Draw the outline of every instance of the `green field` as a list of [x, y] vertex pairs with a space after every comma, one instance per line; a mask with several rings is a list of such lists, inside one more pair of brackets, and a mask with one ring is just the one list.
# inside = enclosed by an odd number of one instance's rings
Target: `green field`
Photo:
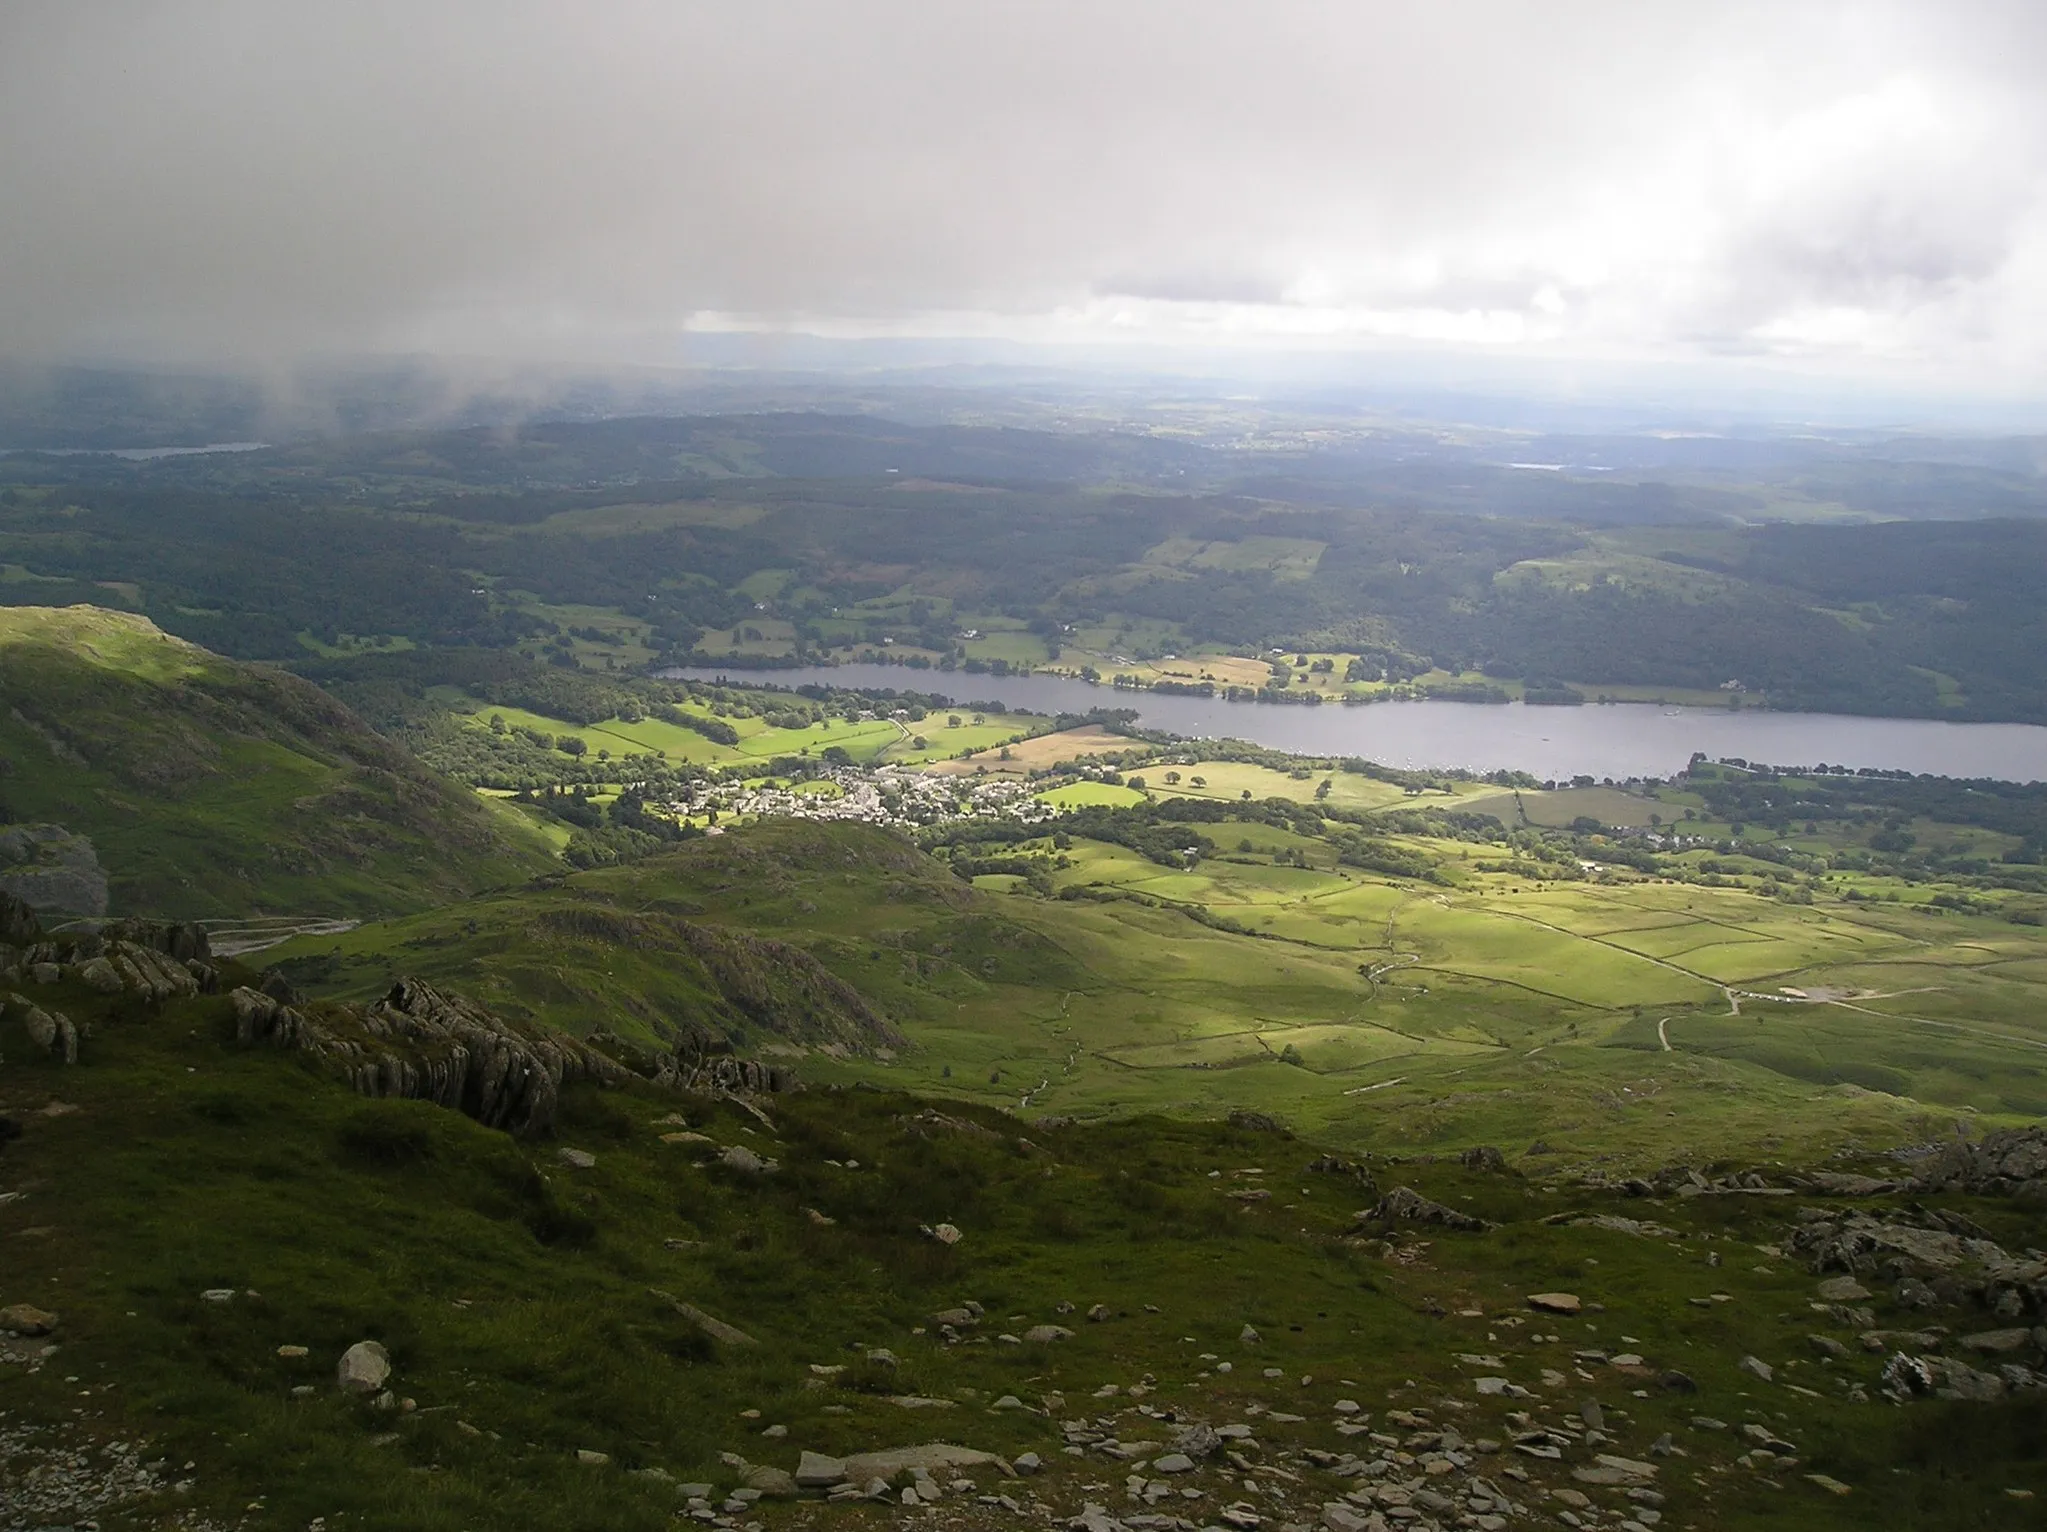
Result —
[[[1439, 885], [1372, 875], [1332, 863], [1326, 844], [1255, 822], [1214, 826], [1219, 852], [1189, 869], [1166, 868], [1124, 847], [1077, 839], [1050, 878], [1059, 898], [1038, 898], [1009, 877], [965, 885], [885, 834], [768, 822], [631, 866], [576, 876], [575, 899], [665, 910], [794, 942], [861, 991], [912, 1044], [869, 1061], [812, 1053], [804, 1069], [824, 1080], [876, 1079], [1049, 1113], [1209, 1112], [1250, 1101], [1337, 1141], [1381, 1148], [1491, 1135], [1657, 1159], [1678, 1143], [1713, 1153], [1762, 1137], [1803, 1150], [1961, 1117], [2026, 1118], [2039, 1108], [2047, 1064], [2047, 941], [1991, 917], [1916, 914], [1900, 906], [1791, 906], [1750, 891], [1655, 882], [1542, 884], [1468, 870]], [[658, 953], [554, 958], [510, 936], [537, 912], [525, 895], [511, 924], [482, 906], [293, 943], [275, 954], [299, 978], [363, 995], [410, 962], [512, 1009], [568, 1025], [657, 988]]]

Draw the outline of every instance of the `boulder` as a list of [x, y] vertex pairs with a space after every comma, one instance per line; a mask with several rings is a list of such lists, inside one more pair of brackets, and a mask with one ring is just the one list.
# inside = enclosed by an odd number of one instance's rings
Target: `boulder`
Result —
[[344, 1352], [337, 1366], [337, 1385], [343, 1392], [361, 1396], [373, 1395], [382, 1390], [392, 1371], [389, 1355], [385, 1347], [378, 1342], [365, 1340], [355, 1343]]
[[1908, 1183], [1893, 1179], [1881, 1179], [1858, 1174], [1841, 1172], [1813, 1172], [1806, 1178], [1813, 1190], [1824, 1195], [1859, 1198], [1886, 1195], [1902, 1190]]
[[100, 955], [78, 965], [75, 971], [76, 978], [90, 988], [105, 994], [118, 994], [127, 986], [122, 975], [105, 955]]
[[23, 1336], [42, 1336], [51, 1333], [59, 1323], [59, 1315], [30, 1304], [23, 1303], [0, 1308], [0, 1330], [7, 1330]]
[[1504, 1153], [1496, 1146], [1484, 1145], [1465, 1150], [1458, 1157], [1460, 1163], [1465, 1169], [1482, 1172], [1503, 1172], [1507, 1168]]
[[1002, 1460], [993, 1454], [945, 1443], [932, 1443], [854, 1455], [844, 1460], [845, 1477], [862, 1485], [876, 1479], [888, 1481], [921, 1468], [929, 1473], [948, 1468], [967, 1468], [1001, 1465]]
[[1824, 1280], [1818, 1284], [1818, 1293], [1821, 1299], [1834, 1303], [1858, 1303], [1871, 1298], [1871, 1292], [1852, 1276], [1841, 1276]]
[[826, 1488], [846, 1480], [846, 1465], [843, 1459], [829, 1456], [805, 1449], [801, 1454], [793, 1478], [798, 1487], [811, 1489]]
[[1563, 1292], [1545, 1292], [1529, 1295], [1526, 1300], [1530, 1307], [1539, 1311], [1564, 1315], [1577, 1315], [1583, 1310], [1582, 1300], [1576, 1295]]
[[726, 1147], [719, 1157], [719, 1162], [729, 1169], [747, 1175], [761, 1175], [776, 1169], [776, 1162], [760, 1155], [743, 1145], [734, 1145]]
[[16, 993], [8, 996], [8, 1008], [20, 1011], [24, 1028], [33, 1044], [44, 1051], [68, 1064], [77, 1063], [80, 1031], [63, 1012], [40, 1008]]
[[1167, 1475], [1176, 1475], [1192, 1472], [1196, 1466], [1194, 1459], [1187, 1454], [1175, 1452], [1162, 1455], [1154, 1460], [1151, 1466], [1154, 1472]]
[[1037, 1344], [1049, 1344], [1072, 1337], [1076, 1333], [1065, 1327], [1053, 1324], [1042, 1324], [1031, 1327], [1023, 1333], [1022, 1339], [1027, 1342]]
[[1773, 1381], [1774, 1371], [1769, 1364], [1752, 1355], [1744, 1355], [1736, 1365], [1739, 1370], [1762, 1382], [1768, 1383]]
[[798, 1482], [788, 1471], [768, 1465], [748, 1465], [740, 1475], [743, 1487], [757, 1491], [764, 1498], [793, 1499], [799, 1494]]
[[1202, 1423], [1196, 1423], [1181, 1430], [1173, 1440], [1174, 1451], [1195, 1459], [1202, 1459], [1212, 1456], [1221, 1450], [1223, 1438], [1213, 1427]]
[[568, 1147], [563, 1147], [557, 1151], [557, 1158], [561, 1164], [569, 1168], [582, 1170], [593, 1169], [597, 1163], [595, 1155], [585, 1150]]
[[2027, 1328], [2007, 1328], [1968, 1335], [1962, 1338], [1959, 1344], [1971, 1350], [1992, 1355], [2006, 1355], [2022, 1351], [2032, 1344], [2034, 1334]]
[[932, 1228], [930, 1235], [940, 1243], [949, 1246], [959, 1243], [963, 1236], [961, 1231], [952, 1223], [940, 1223]]
[[758, 1341], [748, 1334], [663, 1290], [649, 1289], [650, 1295], [663, 1302], [713, 1340], [726, 1345], [749, 1348], [758, 1345]]

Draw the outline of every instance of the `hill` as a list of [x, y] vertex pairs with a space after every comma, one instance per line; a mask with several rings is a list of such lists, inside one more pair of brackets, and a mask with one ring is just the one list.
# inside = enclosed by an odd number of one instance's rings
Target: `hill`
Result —
[[[1484, 1140], [1611, 1156], [1630, 1166], [1748, 1151], [1810, 1158], [1846, 1145], [1934, 1138], [1965, 1122], [2018, 1123], [2038, 1116], [2047, 1064], [2038, 1023], [2042, 943], [2032, 917], [2038, 894], [1952, 883], [1902, 883], [1887, 867], [1786, 886], [1783, 854], [1761, 839], [1742, 857], [1689, 850], [1631, 868], [1641, 836], [1503, 827], [1494, 819], [1395, 808], [1350, 824], [1280, 800], [1086, 809], [1046, 827], [973, 820], [925, 832], [930, 852], [874, 826], [782, 819], [738, 826], [623, 866], [279, 947], [265, 956], [291, 983], [322, 995], [367, 1000], [409, 972], [475, 995], [507, 1013], [581, 1037], [603, 1027], [650, 1042], [692, 1015], [741, 1045], [789, 1057], [814, 1081], [886, 1085], [1039, 1115], [1212, 1117], [1242, 1106], [1277, 1114], [1345, 1148], [1409, 1153]], [[837, 1047], [839, 1032], [789, 1003], [802, 969], [770, 961], [758, 1020], [710, 992], [701, 956], [668, 922], [714, 933], [734, 951], [794, 952], [845, 985], [908, 1046]], [[1197, 839], [1209, 847], [1192, 863], [1175, 848]], [[1662, 811], [1705, 798], [1670, 791]]]
[[2029, 1526], [2043, 1469], [2038, 1255], [2039, 1135], [2010, 1134], [1920, 1163], [1864, 1152], [1811, 1169], [1736, 1156], [1625, 1179], [1594, 1159], [1472, 1153], [1342, 1159], [1253, 1112], [1206, 1120], [1024, 1121], [1003, 1111], [883, 1089], [721, 1090], [639, 1073], [589, 1046], [554, 1055], [545, 1115], [457, 1086], [500, 1075], [479, 1047], [449, 1077], [447, 1040], [518, 1037], [481, 1009], [408, 983], [369, 1008], [284, 1006], [186, 931], [130, 925], [101, 937], [43, 939], [7, 910], [0, 1040], [0, 1378], [0, 1517], [9, 1526], [649, 1529], [694, 1519], [763, 1530], [878, 1526], [923, 1503], [956, 1528], [1322, 1525], [1331, 1531], [1606, 1524], [1824, 1529], [1940, 1528]]
[[543, 839], [519, 819], [436, 776], [326, 693], [288, 674], [226, 660], [162, 632], [144, 617], [85, 606], [59, 607], [0, 607], [0, 818], [16, 826], [0, 843], [24, 889], [74, 913], [147, 913], [187, 918], [298, 912], [342, 916], [413, 910], [530, 876], [550, 864]]

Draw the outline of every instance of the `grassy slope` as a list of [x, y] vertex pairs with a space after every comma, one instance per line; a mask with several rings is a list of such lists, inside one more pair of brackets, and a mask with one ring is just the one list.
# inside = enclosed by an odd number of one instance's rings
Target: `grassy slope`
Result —
[[[1908, 1412], [1754, 1385], [1732, 1365], [1744, 1352], [1766, 1356], [1831, 1397], [1850, 1379], [1872, 1383], [1881, 1358], [1802, 1364], [1811, 1278], [1754, 1250], [1781, 1237], [1785, 1205], [1752, 1199], [1650, 1205], [1442, 1164], [1378, 1170], [1506, 1225], [1497, 1235], [1440, 1237], [1395, 1263], [1338, 1240], [1362, 1192], [1299, 1172], [1314, 1148], [1215, 1125], [1148, 1120], [1038, 1130], [972, 1107], [970, 1132], [920, 1123], [912, 1097], [816, 1091], [771, 1103], [774, 1128], [704, 1100], [572, 1090], [559, 1138], [598, 1157], [588, 1172], [423, 1103], [367, 1103], [273, 1050], [237, 1050], [225, 1002], [195, 999], [152, 1017], [76, 990], [48, 996], [98, 1025], [78, 1067], [33, 1062], [10, 1071], [0, 1106], [17, 1111], [60, 1093], [77, 1111], [29, 1121], [4, 1170], [29, 1195], [0, 1210], [11, 1252], [0, 1301], [32, 1300], [61, 1312], [62, 1365], [9, 1377], [10, 1419], [57, 1423], [69, 1443], [143, 1436], [195, 1483], [176, 1503], [223, 1515], [261, 1497], [238, 1525], [297, 1529], [316, 1516], [390, 1528], [652, 1528], [671, 1524], [673, 1492], [619, 1471], [645, 1465], [729, 1485], [720, 1450], [791, 1467], [799, 1445], [838, 1452], [942, 1437], [1053, 1462], [1031, 1489], [1070, 1515], [1103, 1470], [1059, 1457], [1056, 1419], [1122, 1405], [1077, 1403], [1101, 1385], [1155, 1375], [1158, 1405], [1218, 1420], [1247, 1418], [1261, 1404], [1308, 1418], [1259, 1426], [1268, 1449], [1336, 1445], [1331, 1404], [1450, 1406], [1466, 1435], [1506, 1435], [1507, 1400], [1475, 1400], [1458, 1353], [1501, 1353], [1501, 1370], [1560, 1407], [1603, 1398], [1617, 1449], [1635, 1456], [1667, 1429], [1689, 1454], [1662, 1477], [1675, 1526], [1860, 1527], [1880, 1495], [1891, 1527], [2022, 1526], [2004, 1486], [2047, 1486], [2030, 1441], [2038, 1409], [1921, 1405]], [[1056, 1304], [1106, 1302], [1118, 1316], [1057, 1347], [945, 1346], [916, 1330], [933, 1310], [972, 1297], [989, 1306], [991, 1330], [1059, 1319]], [[1758, 1415], [1803, 1447], [1803, 1465], [1858, 1487], [1849, 1501], [1728, 1467], [1743, 1443], [1689, 1428], [1692, 1414]], [[1539, 1376], [1578, 1344], [1624, 1345], [1698, 1380], [1701, 1395], [1630, 1395], [1631, 1380], [1603, 1372], [1557, 1387]], [[377, 1414], [335, 1396], [332, 1359], [365, 1336], [387, 1344], [416, 1415]], [[776, 1155], [782, 1171], [750, 1183], [658, 1138], [678, 1105], [696, 1131]], [[1546, 1345], [1520, 1327], [1521, 1294], [1564, 1284], [1607, 1306]], [[1679, 1228], [1671, 1241], [1549, 1227], [1541, 1218], [1575, 1209], [1649, 1214]], [[760, 1338], [752, 1352], [714, 1347], [649, 1294], [671, 1290]], [[1045, 1418], [981, 1410], [994, 1396], [1071, 1398]], [[1958, 1202], [2009, 1242], [2027, 1237], [2006, 1207]], [[884, 1404], [896, 1392], [956, 1401], [935, 1419]], [[968, 1231], [951, 1249], [916, 1233], [942, 1219]], [[1310, 1507], [1336, 1489], [1297, 1461]], [[1245, 1208], [1224, 1194], [1264, 1182], [1274, 1199]], [[861, 1364], [870, 1345], [901, 1354], [898, 1372]], [[1233, 1376], [1210, 1372], [1201, 1352], [1236, 1358]], [[821, 1387], [809, 1364], [854, 1364]], [[22, 1057], [18, 1022], [5, 1024], [0, 1046]], [[775, 1529], [813, 1515], [768, 1506]], [[1712, 1290], [1733, 1300], [1701, 1309], [1683, 1301]], [[600, 1469], [574, 1461], [583, 1447], [612, 1455]], [[278, 1345], [310, 1346], [308, 1361], [279, 1359]], [[199, 1300], [214, 1287], [238, 1291], [230, 1305]]]
[[[1343, 1143], [1384, 1147], [1537, 1140], [1649, 1163], [1738, 1146], [1814, 1155], [1850, 1138], [1883, 1143], [1940, 1132], [1957, 1114], [2023, 1118], [2047, 1095], [2047, 1036], [2037, 1022], [2047, 948], [2034, 931], [1983, 918], [1842, 905], [1795, 907], [1739, 890], [1657, 884], [1536, 886], [1508, 875], [1466, 875], [1455, 887], [1405, 883], [1330, 866], [1327, 847], [1259, 824], [1212, 826], [1225, 853], [1185, 872], [1160, 867], [1121, 848], [1078, 841], [1056, 883], [1137, 894], [1154, 903], [1051, 900], [969, 887], [895, 838], [867, 828], [779, 822], [748, 826], [627, 867], [574, 875], [562, 888], [294, 943], [274, 953], [301, 982], [361, 995], [410, 966], [580, 1030], [590, 996], [683, 982], [661, 951], [583, 957], [568, 995], [559, 955], [505, 938], [551, 902], [681, 914], [805, 946], [897, 1024], [916, 1046], [891, 1060], [807, 1060], [813, 1079], [880, 1079], [1013, 1108], [1028, 1092], [1033, 1112], [1210, 1114], [1248, 1103]], [[1801, 1005], [1750, 998], [1734, 1016], [1724, 985], [1759, 994], [1828, 984], [1872, 992], [1841, 1004]], [[1202, 927], [1172, 906], [1199, 905], [1267, 938]], [[1277, 865], [1272, 852], [1312, 852], [1312, 866]]]
[[0, 609], [0, 799], [15, 820], [53, 820], [91, 839], [109, 876], [113, 913], [145, 912], [189, 918], [266, 912], [364, 914], [419, 908], [531, 875], [548, 863], [542, 839], [518, 817], [440, 780], [321, 691], [284, 673], [229, 662], [161, 633], [144, 618], [86, 607]]

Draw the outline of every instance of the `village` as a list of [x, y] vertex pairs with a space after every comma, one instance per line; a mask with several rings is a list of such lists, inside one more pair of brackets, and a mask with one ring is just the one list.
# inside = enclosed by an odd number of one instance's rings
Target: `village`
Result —
[[714, 828], [722, 818], [786, 818], [832, 821], [853, 821], [891, 828], [910, 828], [963, 819], [1001, 819], [1033, 824], [1057, 819], [1060, 809], [1035, 797], [1036, 785], [1011, 776], [964, 777], [927, 774], [901, 765], [886, 765], [872, 771], [851, 767], [830, 768], [819, 776], [793, 785], [762, 785], [736, 782], [691, 784], [667, 807], [680, 818], [701, 820]]

